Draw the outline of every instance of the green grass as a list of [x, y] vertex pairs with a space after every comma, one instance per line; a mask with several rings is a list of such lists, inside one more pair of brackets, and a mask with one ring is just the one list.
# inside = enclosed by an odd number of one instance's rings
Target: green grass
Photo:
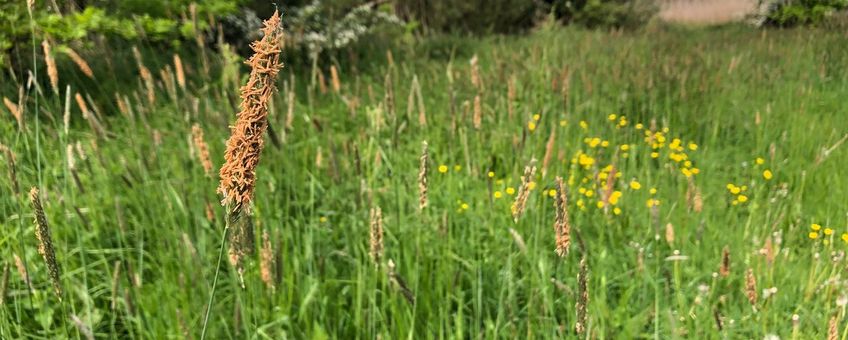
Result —
[[[846, 334], [845, 309], [836, 302], [844, 295], [846, 214], [848, 154], [842, 145], [821, 156], [848, 132], [843, 98], [848, 94], [848, 49], [843, 47], [844, 34], [813, 29], [761, 31], [740, 27], [689, 29], [659, 27], [635, 34], [569, 29], [538, 32], [528, 36], [476, 38], [439, 37], [393, 46], [394, 65], [390, 67], [381, 51], [371, 51], [371, 57], [341, 61], [342, 94], [321, 94], [308, 66], [287, 66], [280, 75], [279, 88], [296, 90], [294, 128], [284, 132], [287, 98], [282, 90], [274, 99], [270, 120], [282, 143], [267, 142], [259, 168], [253, 220], [257, 231], [269, 230], [279, 261], [276, 291], [260, 282], [257, 256], [248, 265], [243, 290], [233, 269], [224, 261], [209, 324], [209, 338], [573, 338], [578, 262], [585, 255], [589, 270], [588, 338], [761, 338], [768, 333], [795, 339], [823, 338], [832, 315], [838, 315], [840, 335]], [[22, 192], [39, 185], [53, 235], [65, 290], [62, 303], [54, 296], [33, 234], [33, 215], [25, 194], [12, 195], [4, 163], [0, 180], [0, 262], [12, 266], [5, 305], [0, 308], [0, 338], [82, 337], [71, 316], [75, 315], [100, 338], [199, 338], [217, 260], [224, 214], [216, 192], [217, 178], [208, 178], [188, 147], [192, 123], [202, 124], [215, 166], [219, 166], [236, 108], [237, 89], [219, 82], [220, 57], [207, 79], [195, 57], [187, 57], [190, 85], [170, 99], [157, 71], [172, 59], [168, 56], [152, 59], [153, 46], [146, 46], [146, 62], [157, 80], [157, 104], [147, 105], [138, 77], [115, 77], [93, 50], [86, 54], [104, 82], [81, 90], [95, 98], [107, 136], [97, 137], [71, 99], [71, 129], [66, 135], [62, 121], [64, 95], [52, 95], [41, 64], [38, 68], [42, 93], [36, 107], [32, 88], [24, 106], [28, 126], [22, 132], [8, 113], [0, 119], [0, 142], [15, 151]], [[574, 177], [569, 189], [571, 224], [586, 249], [574, 245], [565, 259], [554, 254], [554, 200], [547, 196], [556, 176]], [[383, 209], [386, 259], [392, 259], [416, 298], [412, 306], [368, 256], [368, 210], [376, 205]], [[514, 196], [493, 197], [494, 192], [518, 187], [524, 166], [536, 157], [540, 169], [550, 131], [557, 133], [546, 176], [537, 175], [524, 217], [515, 224], [509, 211]], [[590, 189], [595, 173], [615, 161], [620, 216], [596, 207], [598, 192], [587, 198], [578, 188]], [[669, 157], [672, 138], [680, 138], [685, 152], [699, 172], [693, 179], [702, 193], [703, 211], [697, 213], [686, 203], [687, 179]], [[418, 157], [424, 140], [430, 145], [430, 206], [418, 212]], [[474, 90], [469, 80], [469, 59], [477, 54], [484, 86], [482, 129], [472, 126]], [[407, 99], [413, 74], [420, 80], [429, 125], [419, 126], [417, 109], [407, 112]], [[656, 160], [637, 123], [650, 127], [652, 120], [667, 140]], [[25, 258], [35, 289], [31, 295], [14, 266], [13, 253]], [[745, 297], [745, 269], [755, 273], [759, 300], [754, 309]], [[568, 102], [551, 86], [566, 66], [571, 71]], [[386, 73], [393, 77], [395, 114], [382, 107]], [[119, 114], [111, 87], [131, 98], [133, 117]], [[85, 157], [76, 154], [77, 185], [67, 161], [67, 145], [79, 142]], [[748, 201], [734, 206], [726, 184], [745, 185]], [[716, 278], [724, 246], [731, 251], [731, 276]], [[18, 73], [18, 84], [5, 77], [2, 94], [14, 100], [25, 77]], [[808, 236], [812, 222], [834, 230], [834, 235], [811, 240]], [[770, 265], [760, 251], [769, 236], [778, 255]], [[514, 116], [508, 117], [507, 82], [515, 80]], [[587, 170], [571, 162], [580, 151], [596, 160]], [[60, 81], [80, 78], [70, 64], [61, 69]], [[360, 105], [352, 116], [342, 98], [358, 97]], [[590, 148], [583, 139], [598, 137], [610, 146]], [[655, 219], [645, 204], [650, 197], [660, 201]], [[608, 115], [626, 116], [628, 126], [617, 128]], [[527, 245], [523, 252], [508, 230], [513, 227]], [[674, 225], [674, 242], [665, 241], [666, 224]], [[136, 72], [131, 58], [112, 61]], [[40, 140], [36, 144], [35, 113], [40, 112]], [[206, 219], [207, 203], [214, 207], [215, 221]], [[626, 159], [616, 147], [632, 143]], [[773, 286], [778, 292], [765, 299], [762, 291]], [[629, 189], [631, 179], [641, 183], [641, 190]], [[765, 168], [775, 173], [770, 181], [762, 177]], [[715, 315], [723, 319], [723, 330], [717, 329]], [[330, 64], [320, 64], [328, 80]], [[527, 126], [539, 114], [534, 131]], [[685, 260], [669, 261], [678, 252]]]

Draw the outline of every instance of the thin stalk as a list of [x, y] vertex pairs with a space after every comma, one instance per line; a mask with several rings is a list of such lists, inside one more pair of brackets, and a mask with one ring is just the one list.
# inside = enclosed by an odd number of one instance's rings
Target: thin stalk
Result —
[[204, 340], [206, 335], [210, 314], [212, 307], [213, 302], [217, 287], [221, 264], [223, 256], [229, 229], [229, 219], [227, 219], [227, 223], [222, 234], [218, 257], [216, 267], [216, 269], [212, 285], [212, 289], [207, 306], [207, 309], [204, 318], [200, 340]]

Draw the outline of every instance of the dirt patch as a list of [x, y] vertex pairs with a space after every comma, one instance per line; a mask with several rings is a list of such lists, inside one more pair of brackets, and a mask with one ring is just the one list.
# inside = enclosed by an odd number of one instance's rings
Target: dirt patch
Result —
[[757, 0], [662, 0], [660, 3], [660, 10], [659, 17], [665, 21], [693, 24], [718, 24], [742, 20], [749, 14], [754, 13], [757, 9]]

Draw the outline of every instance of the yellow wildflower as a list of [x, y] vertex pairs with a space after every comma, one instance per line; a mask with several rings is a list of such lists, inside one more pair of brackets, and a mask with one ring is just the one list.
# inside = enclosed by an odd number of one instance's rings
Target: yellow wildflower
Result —
[[755, 161], [755, 162], [757, 165], [761, 165], [765, 163], [765, 160], [763, 158], [759, 157], [757, 157]]
[[556, 191], [555, 189], [551, 189], [548, 191], [548, 195], [551, 197], [556, 197], [557, 192]]
[[580, 123], [579, 122], [581, 128], [585, 130], [588, 129], [588, 123], [585, 121], [581, 120]]
[[615, 114], [610, 114], [608, 117], [609, 120], [612, 121], [616, 120], [617, 115]]
[[541, 117], [540, 114], [534, 114], [533, 116], [533, 120], [535, 121], [539, 121]]
[[697, 150], [698, 149], [698, 145], [696, 143], [692, 142], [691, 141], [688, 145], [688, 148], [693, 151]]
[[501, 191], [496, 191], [493, 193], [493, 197], [496, 199], [498, 199], [502, 197], [503, 195]]
[[737, 199], [740, 203], [743, 203], [747, 201], [748, 199], [749, 198], [745, 195], [739, 195], [738, 194]]
[[505, 189], [506, 194], [509, 195], [514, 195], [515, 193], [515, 189], [513, 187], [509, 187]]
[[641, 184], [637, 181], [636, 180], [632, 180], [629, 185], [631, 189], [635, 190], [639, 190], [641, 188]]
[[823, 232], [825, 236], [826, 235], [830, 235], [833, 234], [833, 230], [830, 228], [825, 228]]
[[818, 233], [816, 232], [810, 232], [808, 235], [809, 238], [812, 239], [817, 239], [818, 237]]
[[448, 167], [445, 165], [441, 165], [438, 167], [438, 171], [441, 173], [446, 173], [448, 171]]
[[493, 178], [495, 175], [495, 173], [491, 171], [489, 171], [487, 175], [488, 175], [489, 178]]
[[768, 180], [772, 179], [773, 175], [771, 171], [768, 169], [767, 169], [763, 171], [763, 175], [764, 179]]
[[531, 121], [529, 121], [527, 126], [529, 130], [529, 131], [533, 132], [536, 128], [536, 126], [535, 122]]
[[821, 229], [821, 225], [814, 223], [811, 224], [811, 229], [814, 231], [819, 231]]

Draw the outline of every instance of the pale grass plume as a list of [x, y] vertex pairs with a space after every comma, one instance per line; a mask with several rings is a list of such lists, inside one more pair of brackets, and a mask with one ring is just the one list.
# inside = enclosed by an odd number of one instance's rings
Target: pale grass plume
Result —
[[173, 59], [174, 67], [176, 75], [176, 79], [178, 84], [183, 91], [187, 90], [186, 89], [186, 81], [183, 64], [181, 58], [178, 54], [174, 54]]
[[418, 119], [419, 125], [423, 127], [427, 125], [426, 111], [421, 91], [421, 87], [417, 75], [413, 75], [412, 85], [414, 92], [416, 98], [417, 96], [418, 115]]
[[515, 229], [509, 227], [509, 231], [514, 241], [514, 242], [521, 252], [526, 253], [527, 249], [526, 244], [523, 238]]
[[113, 266], [112, 279], [111, 288], [112, 292], [111, 293], [111, 303], [110, 307], [113, 311], [117, 310], [118, 304], [118, 292], [120, 285], [120, 277], [121, 261], [119, 260], [115, 260]]
[[536, 160], [532, 159], [529, 165], [525, 167], [524, 173], [522, 177], [522, 183], [519, 189], [512, 207], [512, 213], [515, 224], [517, 223], [523, 214], [525, 209], [526, 203], [529, 197], [530, 185], [534, 178], [536, 170], [536, 165], [535, 167]]
[[555, 144], [556, 136], [556, 125], [552, 125], [551, 132], [549, 136], [548, 140], [546, 144], [545, 153], [543, 159], [541, 173], [543, 178], [545, 177], [549, 163], [552, 157]]
[[474, 99], [473, 106], [473, 125], [475, 129], [480, 129], [482, 124], [482, 109], [481, 96], [477, 94]]
[[19, 106], [6, 97], [3, 97], [4, 104], [18, 123], [19, 129], [24, 130], [24, 123], [23, 114]]
[[2, 278], [0, 278], [0, 306], [5, 305], [5, 298], [7, 294], [10, 270], [8, 262], [3, 267]]
[[146, 91], [146, 97], [149, 104], [155, 103], [155, 91], [154, 81], [151, 73], [149, 69], [144, 65], [142, 57], [140, 52], [136, 46], [133, 46], [132, 50], [139, 70], [139, 74], [145, 87]]
[[838, 340], [839, 338], [838, 321], [838, 314], [834, 314], [830, 319], [828, 324], [828, 328], [827, 339], [830, 340]]
[[94, 75], [93, 71], [89, 65], [76, 51], [69, 47], [62, 49], [68, 56], [77, 66], [82, 73], [89, 78], [94, 79]]
[[261, 279], [268, 289], [275, 290], [274, 276], [275, 277], [276, 260], [270, 237], [270, 236], [266, 228], [262, 234], [262, 246], [260, 252], [260, 273]]
[[13, 253], [13, 257], [16, 269], [19, 275], [24, 282], [31, 293], [34, 289], [32, 285], [27, 267], [21, 257], [20, 257], [15, 253]]
[[6, 161], [8, 174], [11, 185], [12, 193], [17, 196], [20, 193], [16, 167], [16, 157], [12, 150], [8, 147], [0, 143], [0, 153]]
[[47, 68], [47, 72], [51, 87], [54, 93], [58, 94], [59, 88], [59, 81], [58, 70], [55, 61], [51, 52], [51, 48], [50, 44], [48, 40], [42, 40], [42, 47]]
[[476, 54], [469, 60], [470, 68], [470, 81], [474, 87], [478, 92], [478, 93], [482, 93], [482, 81], [480, 77], [479, 64], [477, 55]]
[[576, 309], [575, 333], [580, 334], [585, 333], [587, 326], [587, 311], [589, 299], [588, 292], [588, 270], [585, 255], [579, 263], [579, 272], [577, 278], [578, 283]]
[[675, 238], [675, 232], [673, 224], [669, 222], [669, 223], [666, 224], [665, 231], [665, 239], [666, 241], [670, 246], [673, 245]]
[[384, 235], [382, 220], [382, 213], [379, 207], [371, 208], [370, 215], [369, 254], [376, 267], [379, 266], [384, 251], [383, 236]]
[[33, 187], [30, 192], [30, 200], [35, 216], [35, 234], [38, 241], [38, 251], [41, 255], [47, 267], [48, 274], [52, 283], [54, 291], [58, 298], [62, 301], [62, 287], [60, 279], [61, 274], [61, 270], [56, 258], [50, 228], [43, 208], [38, 189]]
[[748, 268], [746, 272], [745, 281], [745, 290], [746, 296], [749, 302], [752, 306], [756, 307], [757, 302], [758, 298], [757, 287], [757, 281], [752, 268]]
[[75, 314], [71, 314], [70, 318], [71, 318], [72, 322], [75, 326], [81, 335], [87, 340], [94, 340], [95, 338], [93, 333], [91, 329]]
[[568, 202], [566, 190], [566, 186], [562, 178], [558, 176], [555, 180], [556, 184], [555, 215], [554, 229], [555, 233], [556, 254], [561, 257], [568, 255], [571, 241], [570, 230], [571, 229], [568, 210], [567, 206]]
[[213, 171], [213, 165], [211, 161], [208, 146], [204, 138], [204, 134], [202, 129], [199, 124], [194, 124], [192, 128], [192, 137], [194, 146], [197, 151], [197, 155], [207, 177], [212, 177]]
[[508, 113], [508, 118], [511, 122], [514, 112], [514, 102], [516, 98], [516, 93], [515, 76], [511, 76], [508, 81], [507, 103]]
[[422, 153], [420, 157], [419, 172], [418, 176], [419, 192], [419, 208], [422, 212], [427, 206], [428, 204], [428, 184], [429, 162], [428, 145], [425, 140], [422, 144]]
[[341, 90], [341, 84], [339, 76], [338, 71], [335, 65], [331, 65], [330, 69], [331, 77], [331, 82], [333, 90], [335, 93], [339, 93]]
[[322, 94], [326, 94], [327, 90], [327, 86], [325, 78], [323, 71], [317, 70], [316, 71], [319, 88], [320, 93]]

